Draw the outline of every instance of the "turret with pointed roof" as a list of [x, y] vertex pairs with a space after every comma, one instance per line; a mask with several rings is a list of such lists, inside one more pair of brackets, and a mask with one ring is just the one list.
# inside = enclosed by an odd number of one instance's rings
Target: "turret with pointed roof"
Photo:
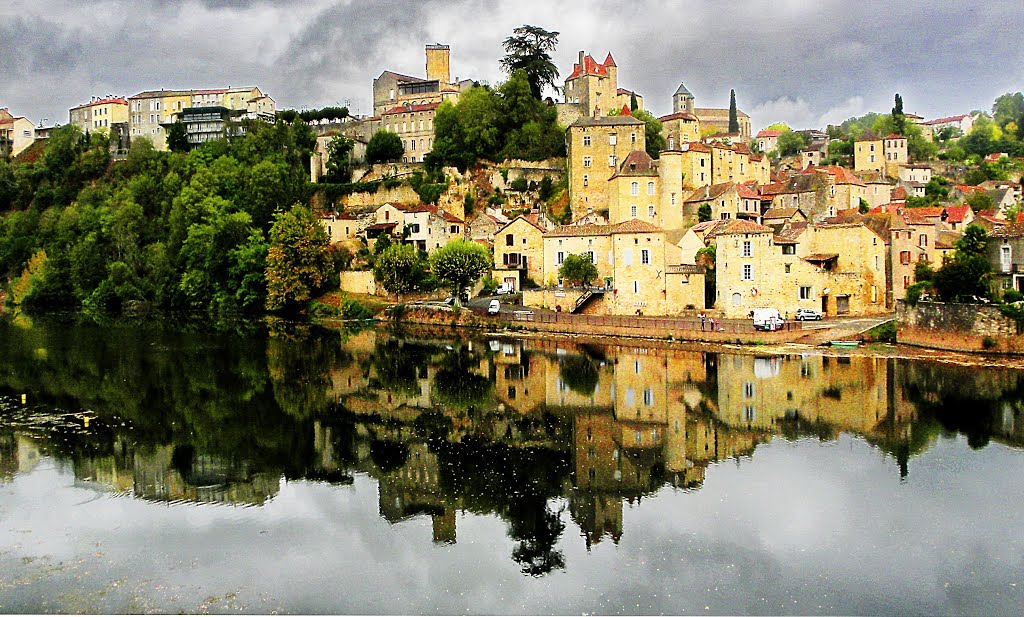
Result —
[[681, 83], [673, 95], [673, 113], [683, 113], [694, 114], [694, 97], [690, 91], [685, 86]]

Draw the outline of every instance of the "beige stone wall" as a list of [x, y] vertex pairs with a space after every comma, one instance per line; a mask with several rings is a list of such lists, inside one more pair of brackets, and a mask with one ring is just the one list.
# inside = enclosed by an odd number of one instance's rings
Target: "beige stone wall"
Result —
[[705, 275], [696, 273], [692, 274], [668, 273], [665, 276], [666, 302], [666, 315], [683, 315], [704, 308], [705, 298]]
[[986, 305], [960, 304], [950, 304], [934, 302], [919, 302], [913, 307], [908, 307], [903, 300], [897, 303], [898, 330], [896, 339], [901, 343], [948, 350], [1019, 354], [1024, 353], [1024, 336], [1019, 335], [1015, 320], [1000, 313], [997, 307]]
[[342, 196], [338, 201], [342, 209], [358, 209], [385, 203], [403, 203], [414, 204], [420, 201], [418, 194], [409, 186], [404, 184], [397, 187], [388, 189], [382, 189], [375, 192], [358, 192]]
[[372, 271], [342, 271], [340, 274], [340, 290], [345, 292], [352, 293], [373, 295], [377, 295], [377, 288]]
[[691, 217], [684, 216], [684, 203], [688, 190], [684, 189], [685, 182], [684, 175], [684, 162], [688, 159], [680, 152], [666, 151], [661, 154], [658, 165], [658, 188], [659, 196], [656, 224], [667, 230], [681, 229], [696, 223], [696, 214]]
[[581, 216], [587, 212], [605, 210], [608, 206], [608, 179], [617, 171], [618, 167], [632, 150], [643, 147], [645, 140], [645, 127], [642, 123], [636, 124], [622, 124], [571, 126], [568, 130], [568, 153], [570, 204], [574, 215]]
[[899, 176], [900, 167], [909, 163], [908, 152], [908, 140], [904, 139], [887, 139], [883, 141], [883, 147], [885, 155], [885, 167], [886, 175], [894, 178]]
[[[502, 229], [497, 231], [494, 240], [494, 258], [496, 266], [500, 267], [509, 262], [506, 256], [513, 253], [520, 256], [518, 262], [525, 256], [527, 263], [526, 275], [539, 285], [547, 284], [544, 274], [544, 243], [542, 231], [524, 219], [518, 218]], [[508, 243], [508, 235], [512, 235], [510, 246]]]
[[614, 293], [605, 298], [609, 301], [608, 314], [626, 315], [639, 313], [651, 315], [667, 315], [665, 276], [666, 253], [665, 238], [663, 233], [612, 234], [612, 249], [614, 257], [613, 282]]
[[699, 120], [688, 120], [679, 118], [662, 122], [663, 128], [662, 133], [665, 137], [668, 149], [672, 150], [677, 148], [682, 144], [692, 142], [700, 141], [700, 124]]
[[608, 181], [608, 224], [615, 224], [633, 219], [639, 219], [659, 226], [663, 226], [660, 214], [660, 179], [656, 173], [649, 175], [626, 175], [616, 176]]
[[395, 133], [401, 138], [404, 147], [403, 162], [422, 162], [424, 156], [432, 149], [434, 132], [433, 125], [436, 110], [406, 111], [384, 115], [381, 120], [381, 129]]
[[854, 147], [854, 170], [859, 172], [866, 171], [870, 171], [885, 172], [885, 160], [882, 140], [873, 140], [871, 141], [856, 141]]
[[557, 281], [560, 264], [558, 258], [560, 253], [563, 258], [571, 254], [580, 254], [593, 251], [593, 258], [599, 274], [598, 282], [602, 282], [605, 278], [614, 276], [614, 262], [612, 252], [612, 243], [609, 235], [596, 235], [594, 236], [547, 236], [543, 238], [543, 280], [535, 281], [541, 285], [549, 285]]

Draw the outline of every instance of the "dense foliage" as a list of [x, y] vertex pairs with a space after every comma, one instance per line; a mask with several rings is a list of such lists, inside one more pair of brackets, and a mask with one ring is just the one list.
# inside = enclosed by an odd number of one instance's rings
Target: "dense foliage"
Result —
[[[310, 195], [307, 170], [316, 135], [301, 121], [291, 124], [250, 123], [245, 137], [232, 141], [211, 141], [188, 153], [158, 152], [147, 139], [135, 139], [125, 160], [111, 161], [106, 137], [100, 134], [84, 135], [72, 125], [55, 131], [36, 162], [0, 162], [0, 276], [9, 281], [18, 280], [22, 294], [9, 300], [31, 307], [119, 310], [129, 303], [168, 309], [196, 309], [212, 311], [262, 310], [267, 297], [268, 253], [273, 247], [270, 227], [297, 202], [307, 203]], [[321, 271], [314, 276], [297, 275], [311, 292], [327, 284]], [[286, 251], [274, 265], [280, 271], [298, 273], [300, 264], [291, 262]], [[298, 234], [311, 245], [327, 244], [322, 235], [308, 237]], [[320, 225], [305, 225], [305, 233], [313, 234]], [[315, 273], [303, 263], [307, 275]]]
[[562, 264], [559, 269], [559, 276], [569, 282], [586, 286], [598, 277], [598, 271], [589, 254], [571, 254], [566, 256]]
[[435, 135], [433, 149], [424, 159], [429, 169], [438, 169], [444, 166], [454, 166], [463, 171], [480, 160], [500, 161], [510, 159], [540, 160], [551, 157], [565, 155], [564, 129], [557, 124], [557, 112], [554, 106], [544, 103], [533, 96], [526, 72], [520, 69], [513, 72], [509, 79], [495, 90], [485, 86], [477, 86], [464, 93], [455, 105], [445, 101], [437, 110], [435, 120]]
[[549, 86], [557, 90], [557, 80], [559, 72], [550, 54], [557, 45], [559, 32], [552, 32], [536, 26], [524, 25], [513, 30], [513, 35], [506, 38], [503, 45], [507, 53], [501, 62], [502, 68], [511, 75], [520, 69], [525, 72], [533, 97], [541, 100], [544, 87]]

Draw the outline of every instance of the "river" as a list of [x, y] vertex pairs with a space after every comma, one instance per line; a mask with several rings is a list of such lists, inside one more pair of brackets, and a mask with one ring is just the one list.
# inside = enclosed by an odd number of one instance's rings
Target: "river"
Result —
[[0, 612], [478, 614], [786, 614], [1017, 615], [1024, 602], [1024, 371], [1012, 361], [992, 366], [909, 358], [884, 347], [851, 353], [708, 348], [664, 349], [553, 338], [520, 339], [421, 329], [338, 332], [304, 324], [124, 321], [56, 317], [0, 322]]

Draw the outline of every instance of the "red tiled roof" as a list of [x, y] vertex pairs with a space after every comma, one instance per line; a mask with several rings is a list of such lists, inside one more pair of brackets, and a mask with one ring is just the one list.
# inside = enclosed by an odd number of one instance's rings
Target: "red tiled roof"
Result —
[[690, 142], [686, 144], [681, 144], [680, 149], [684, 151], [691, 151], [707, 153], [711, 153], [711, 149], [708, 145], [698, 142]]
[[630, 109], [628, 105], [624, 104], [621, 110], [619, 115], [622, 116], [632, 116], [631, 110]]
[[968, 115], [960, 115], [949, 117], [941, 118], [929, 121], [923, 123], [921, 124], [928, 125], [934, 125], [946, 123], [951, 122], [959, 122], [968, 117]]
[[659, 121], [664, 122], [680, 119], [690, 121], [698, 121], [697, 117], [689, 113], [685, 112], [679, 112], [663, 116], [658, 118]]
[[841, 166], [834, 165], [816, 167], [815, 170], [827, 173], [833, 176], [837, 184], [852, 184], [860, 186], [864, 186], [864, 182], [849, 170]]
[[887, 136], [883, 139], [889, 140], [896, 139], [906, 140], [907, 138], [904, 136], [898, 134], [892, 133]]
[[890, 200], [904, 200], [908, 197], [908, 193], [904, 187], [900, 186], [890, 190]]
[[603, 63], [605, 67], [617, 67], [617, 66], [613, 58], [611, 53], [609, 52], [606, 57], [605, 61]]
[[714, 236], [725, 235], [750, 234], [773, 233], [772, 228], [758, 224], [748, 220], [738, 219], [734, 219], [714, 231]]
[[940, 207], [924, 207], [920, 208], [913, 208], [908, 211], [913, 212], [919, 216], [924, 217], [941, 217], [944, 208]]
[[437, 102], [424, 104], [399, 106], [392, 108], [382, 113], [381, 116], [389, 115], [393, 115], [401, 113], [427, 111], [434, 110], [441, 104]]
[[756, 137], [761, 138], [766, 138], [777, 137], [782, 134], [783, 131], [779, 130], [762, 130], [757, 133]]
[[978, 192], [983, 192], [985, 189], [979, 186], [969, 185], [956, 185], [953, 187], [962, 193], [970, 195], [969, 194], [973, 193]]
[[643, 150], [635, 150], [630, 152], [612, 178], [621, 175], [652, 175], [654, 172], [654, 166], [653, 159]]
[[631, 220], [616, 224], [611, 226], [611, 234], [630, 233], [649, 233], [662, 231], [662, 228], [648, 222], [637, 219], [631, 219]]
[[[566, 79], [573, 79], [585, 75], [607, 76], [608, 74], [605, 64], [601, 64], [594, 60], [592, 56], [588, 54], [584, 56], [582, 67], [579, 63], [574, 64], [574, 68], [573, 73]], [[615, 66], [610, 53], [607, 60], [612, 60], [613, 64], [609, 66]]]
[[959, 206], [947, 206], [945, 210], [947, 214], [947, 222], [952, 223], [961, 223], [965, 220], [967, 212], [972, 209], [970, 205], [961, 205]]
[[745, 184], [741, 185], [738, 185], [737, 189], [740, 197], [746, 199], [756, 199], [760, 200], [761, 196], [757, 191], [755, 186]]
[[128, 101], [126, 99], [119, 97], [114, 97], [110, 98], [107, 98], [94, 101], [80, 105], [72, 109], [80, 109], [100, 105], [115, 103], [119, 104], [128, 105]]

